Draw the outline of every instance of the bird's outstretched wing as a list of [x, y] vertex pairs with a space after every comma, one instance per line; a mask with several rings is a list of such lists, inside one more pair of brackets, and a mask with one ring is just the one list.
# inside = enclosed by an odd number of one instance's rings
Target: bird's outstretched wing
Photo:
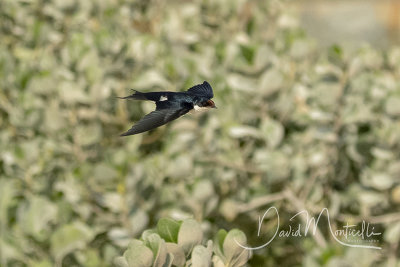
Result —
[[187, 90], [189, 93], [206, 97], [210, 99], [214, 97], [213, 92], [211, 85], [206, 81], [205, 81], [201, 84], [199, 84], [194, 86]]
[[163, 125], [171, 121], [176, 119], [185, 114], [190, 110], [185, 108], [183, 109], [162, 109], [156, 110], [150, 113], [145, 116], [135, 124], [126, 132], [120, 135], [123, 136], [127, 136], [136, 134], [148, 131]]

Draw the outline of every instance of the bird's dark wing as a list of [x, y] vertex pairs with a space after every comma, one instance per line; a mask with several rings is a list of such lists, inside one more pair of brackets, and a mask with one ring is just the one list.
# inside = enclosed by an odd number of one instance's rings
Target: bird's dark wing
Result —
[[136, 134], [148, 131], [163, 125], [171, 121], [176, 119], [190, 111], [184, 107], [183, 109], [162, 109], [156, 110], [150, 113], [145, 116], [134, 125], [126, 132], [120, 135], [123, 136], [127, 136]]
[[187, 90], [187, 92], [196, 95], [203, 96], [210, 99], [214, 97], [213, 92], [211, 85], [206, 81], [205, 81], [201, 84], [199, 84], [194, 86]]

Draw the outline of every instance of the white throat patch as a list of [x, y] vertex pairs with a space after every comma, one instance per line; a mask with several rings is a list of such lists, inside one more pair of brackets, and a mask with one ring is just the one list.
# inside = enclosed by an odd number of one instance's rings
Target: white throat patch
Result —
[[194, 112], [197, 112], [195, 113], [199, 112], [203, 112], [208, 110], [210, 108], [208, 107], [201, 107], [197, 105], [194, 105]]
[[164, 101], [168, 100], [168, 97], [166, 96], [161, 96], [159, 100], [160, 101]]

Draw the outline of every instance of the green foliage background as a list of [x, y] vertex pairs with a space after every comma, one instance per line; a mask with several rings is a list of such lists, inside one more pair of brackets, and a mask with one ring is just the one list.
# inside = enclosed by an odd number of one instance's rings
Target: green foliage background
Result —
[[[265, 248], [255, 252], [248, 266], [321, 266], [398, 266], [400, 231], [400, 46], [381, 51], [366, 45], [354, 52], [338, 46], [319, 48], [318, 43], [307, 37], [281, 1], [149, 1], [1, 0], [0, 8], [0, 266], [108, 266], [126, 249], [130, 239], [139, 237], [143, 230], [154, 227], [161, 217], [196, 218], [210, 239], [219, 229], [238, 228], [245, 232], [250, 245], [258, 246], [269, 237], [257, 238], [258, 219], [271, 204], [279, 208], [282, 228], [289, 226], [289, 218], [303, 208], [315, 216], [325, 207], [329, 208], [332, 226], [337, 229], [346, 223], [371, 222], [382, 235], [377, 237], [381, 251], [345, 247], [332, 240], [324, 215], [317, 235], [298, 238], [278, 238]], [[202, 115], [187, 115], [168, 126], [149, 133], [126, 138], [117, 136], [154, 107], [150, 104], [115, 99], [130, 93], [128, 89], [181, 91], [204, 80], [212, 84], [218, 109]], [[271, 221], [263, 224], [263, 232], [270, 233], [277, 226]]]

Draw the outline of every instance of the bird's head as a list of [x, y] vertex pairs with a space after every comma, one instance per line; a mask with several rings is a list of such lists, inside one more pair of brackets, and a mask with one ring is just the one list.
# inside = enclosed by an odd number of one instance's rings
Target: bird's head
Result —
[[206, 102], [204, 106], [208, 108], [217, 108], [214, 102], [215, 101], [212, 101], [211, 99], [207, 101]]
[[211, 100], [207, 100], [207, 101], [199, 103], [194, 105], [194, 112], [200, 112], [208, 110], [211, 108], [218, 108], [214, 105], [216, 104]]

